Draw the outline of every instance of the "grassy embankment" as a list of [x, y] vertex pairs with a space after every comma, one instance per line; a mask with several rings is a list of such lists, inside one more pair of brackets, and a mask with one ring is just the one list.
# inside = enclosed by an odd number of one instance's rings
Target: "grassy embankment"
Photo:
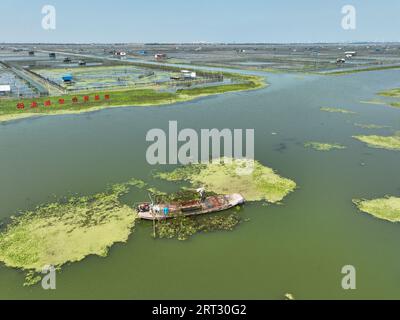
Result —
[[[176, 93], [162, 92], [152, 89], [133, 89], [100, 91], [82, 92], [78, 94], [69, 94], [61, 96], [44, 97], [32, 99], [6, 99], [0, 100], [0, 122], [35, 116], [88, 112], [110, 107], [139, 106], [152, 106], [168, 104], [196, 99], [198, 97], [220, 94], [228, 92], [251, 90], [262, 88], [266, 85], [263, 77], [225, 73], [223, 75], [239, 83], [226, 85], [221, 85], [199, 88], [178, 90]], [[31, 108], [32, 101], [37, 101], [38, 108]], [[17, 109], [17, 103], [24, 103], [24, 109]], [[49, 99], [53, 105], [45, 107], [44, 105]], [[84, 102], [84, 96], [90, 96], [90, 101]], [[79, 102], [75, 103], [72, 102], [73, 97], [77, 97]], [[61, 105], [58, 103], [59, 99], [64, 99], [65, 103]], [[95, 95], [100, 95], [100, 101], [95, 101]], [[105, 95], [109, 95], [110, 99], [105, 101]]]
[[345, 149], [348, 147], [335, 143], [330, 143], [312, 142], [308, 142], [303, 145], [307, 148], [311, 148], [317, 151], [322, 151], [341, 150]]
[[400, 66], [379, 66], [375, 67], [372, 67], [360, 69], [356, 69], [348, 70], [337, 71], [325, 73], [325, 75], [342, 75], [358, 73], [363, 72], [376, 71], [380, 71], [394, 69], [400, 69]]

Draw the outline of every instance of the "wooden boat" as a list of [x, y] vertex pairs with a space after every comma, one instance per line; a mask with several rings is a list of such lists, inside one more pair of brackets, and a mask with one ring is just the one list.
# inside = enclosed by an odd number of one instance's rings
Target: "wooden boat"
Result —
[[224, 195], [207, 197], [202, 200], [197, 200], [166, 204], [168, 203], [154, 205], [149, 203], [143, 203], [138, 205], [137, 209], [139, 217], [146, 220], [163, 220], [180, 216], [193, 216], [223, 211], [244, 204], [245, 200], [243, 196], [239, 194], [234, 194], [230, 195]]

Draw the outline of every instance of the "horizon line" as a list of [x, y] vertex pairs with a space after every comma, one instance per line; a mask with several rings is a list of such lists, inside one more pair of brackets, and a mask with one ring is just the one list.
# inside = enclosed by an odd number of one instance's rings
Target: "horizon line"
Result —
[[100, 44], [109, 45], [174, 45], [295, 45], [302, 44], [306, 45], [315, 44], [377, 44], [392, 44], [399, 43], [400, 45], [400, 40], [396, 41], [348, 41], [326, 42], [321, 41], [315, 42], [205, 42], [207, 41], [201, 42], [0, 42], [0, 45], [102, 45]]

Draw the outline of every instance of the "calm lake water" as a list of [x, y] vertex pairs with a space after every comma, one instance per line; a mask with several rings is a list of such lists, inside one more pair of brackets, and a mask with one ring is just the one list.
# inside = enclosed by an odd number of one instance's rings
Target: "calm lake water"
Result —
[[[261, 203], [248, 203], [240, 213], [251, 221], [242, 224], [235, 231], [197, 235], [186, 242], [152, 239], [152, 223], [138, 223], [127, 244], [115, 244], [107, 258], [91, 256], [81, 262], [65, 266], [57, 276], [57, 291], [46, 292], [39, 287], [23, 288], [24, 276], [22, 272], [0, 266], [0, 298], [46, 299], [77, 298], [162, 299], [280, 299], [289, 292], [299, 299], [317, 299], [400, 298], [400, 225], [384, 222], [359, 213], [352, 203], [352, 198], [372, 198], [400, 194], [399, 152], [371, 149], [350, 137], [359, 134], [389, 134], [400, 129], [400, 110], [379, 105], [361, 104], [362, 100], [374, 99], [377, 91], [400, 86], [400, 70], [333, 77], [278, 74], [267, 74], [271, 87], [257, 91], [227, 94], [169, 106], [145, 108], [121, 108], [88, 114], [47, 117], [26, 120], [0, 125], [0, 217], [4, 219], [21, 210], [26, 210], [71, 193], [90, 194], [102, 191], [111, 183], [123, 182], [132, 177], [139, 178], [167, 191], [175, 189], [176, 185], [151, 180], [151, 172], [156, 169], [168, 170], [173, 167], [153, 168], [146, 163], [145, 154], [148, 145], [145, 141], [146, 132], [154, 127], [167, 129], [169, 120], [177, 120], [180, 128], [232, 128], [254, 128], [256, 136], [256, 160], [273, 168], [280, 174], [297, 182], [299, 189], [286, 198], [281, 206], [266, 206]], [[357, 268], [357, 290], [348, 292], [341, 289], [341, 267], [351, 264]], [[347, 150], [323, 153], [303, 148], [303, 143], [309, 141], [336, 142], [348, 146]], [[147, 198], [146, 192], [134, 190], [123, 200], [130, 204]], [[337, 107], [356, 111], [356, 115], [324, 113], [320, 107]], [[370, 130], [357, 127], [353, 123], [388, 125], [393, 129]]]

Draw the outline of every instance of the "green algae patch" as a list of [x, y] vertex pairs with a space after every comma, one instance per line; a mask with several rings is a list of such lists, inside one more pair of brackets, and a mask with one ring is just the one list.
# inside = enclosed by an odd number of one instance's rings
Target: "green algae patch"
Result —
[[359, 127], [365, 129], [379, 129], [392, 128], [389, 126], [382, 125], [370, 124], [366, 124], [357, 123], [353, 124], [357, 127]]
[[365, 213], [372, 215], [377, 218], [385, 220], [392, 222], [400, 222], [400, 198], [396, 197], [388, 197], [384, 198], [371, 200], [353, 200], [353, 203], [357, 206], [359, 210]]
[[211, 164], [197, 164], [181, 167], [170, 173], [158, 173], [156, 177], [169, 181], [188, 181], [194, 186], [203, 186], [209, 191], [218, 194], [226, 194], [239, 193], [243, 195], [247, 201], [266, 201], [272, 203], [277, 203], [284, 199], [287, 195], [295, 190], [296, 184], [294, 181], [281, 177], [270, 168], [264, 166], [257, 161], [245, 159], [236, 159], [223, 158], [214, 160]]
[[389, 150], [400, 151], [400, 137], [399, 133], [395, 133], [397, 134], [393, 136], [366, 135], [354, 136], [352, 137], [356, 139], [367, 144], [369, 147]]
[[308, 142], [303, 145], [307, 148], [311, 148], [317, 151], [322, 151], [341, 150], [345, 149], [348, 147], [338, 144], [325, 143], [315, 142]]
[[349, 110], [337, 108], [325, 107], [323, 107], [319, 109], [324, 112], [334, 113], [351, 114], [355, 114], [357, 113]]
[[378, 95], [382, 96], [389, 97], [399, 98], [400, 96], [400, 88], [394, 88], [396, 89], [392, 89], [384, 91], [378, 93]]
[[199, 233], [206, 233], [220, 231], [232, 231], [242, 222], [242, 218], [236, 213], [226, 215], [211, 216], [189, 217], [179, 217], [161, 222], [157, 225], [156, 237], [163, 239], [176, 239], [182, 241], [188, 240], [191, 237]]
[[137, 215], [135, 211], [129, 207], [120, 203], [119, 197], [128, 192], [130, 185], [140, 184], [132, 179], [129, 183], [111, 186], [107, 192], [98, 194], [88, 197], [72, 197], [59, 202], [45, 205], [38, 207], [34, 210], [13, 218], [11, 222], [0, 234], [0, 259], [6, 266], [27, 271], [26, 285], [40, 281], [37, 275], [47, 264], [58, 268], [69, 262], [78, 262], [90, 255], [105, 257], [113, 244], [126, 242], [134, 226]]

